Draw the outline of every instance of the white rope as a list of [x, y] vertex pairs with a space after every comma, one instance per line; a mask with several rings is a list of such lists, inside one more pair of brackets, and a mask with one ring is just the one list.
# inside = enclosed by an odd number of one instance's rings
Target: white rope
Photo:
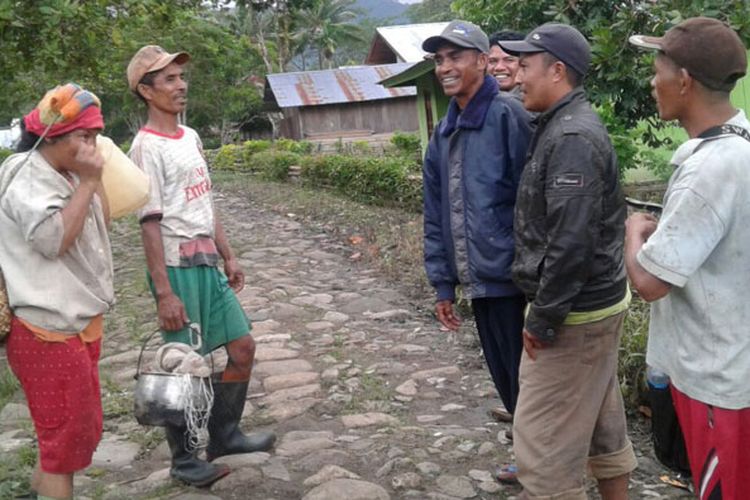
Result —
[[184, 417], [187, 429], [187, 450], [192, 452], [207, 446], [208, 442], [208, 423], [214, 398], [213, 388], [209, 380], [192, 376], [188, 374], [176, 375], [181, 378], [181, 404], [184, 408]]

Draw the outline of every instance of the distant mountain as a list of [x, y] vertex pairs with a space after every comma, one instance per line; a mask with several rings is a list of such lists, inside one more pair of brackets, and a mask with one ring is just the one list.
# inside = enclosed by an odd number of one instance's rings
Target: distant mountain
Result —
[[405, 15], [408, 5], [402, 4], [395, 0], [356, 0], [354, 6], [364, 12], [364, 17], [368, 17], [374, 19], [389, 21], [388, 24], [404, 24], [409, 23], [409, 19]]

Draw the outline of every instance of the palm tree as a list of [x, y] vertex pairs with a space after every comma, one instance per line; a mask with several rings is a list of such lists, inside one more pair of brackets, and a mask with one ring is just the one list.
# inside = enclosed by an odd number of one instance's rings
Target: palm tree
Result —
[[357, 12], [351, 8], [355, 0], [312, 0], [311, 5], [299, 11], [296, 18], [298, 51], [304, 56], [305, 50], [311, 46], [317, 50], [319, 66], [323, 70], [324, 62], [329, 69], [332, 65], [332, 60], [337, 48], [343, 44], [363, 41], [363, 32], [359, 25], [353, 24], [357, 17]]

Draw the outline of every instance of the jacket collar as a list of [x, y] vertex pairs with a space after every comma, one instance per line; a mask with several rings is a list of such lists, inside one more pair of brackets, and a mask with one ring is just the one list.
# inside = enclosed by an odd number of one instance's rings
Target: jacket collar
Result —
[[447, 114], [440, 127], [440, 134], [445, 137], [451, 135], [456, 128], [471, 129], [478, 129], [482, 128], [489, 107], [498, 92], [498, 87], [494, 78], [485, 75], [482, 85], [474, 96], [473, 96], [464, 110], [460, 110], [456, 102], [455, 98], [451, 98]]
[[580, 86], [575, 88], [558, 101], [550, 108], [537, 116], [533, 121], [538, 127], [542, 127], [551, 120], [560, 109], [577, 100], [585, 100], [584, 88]]

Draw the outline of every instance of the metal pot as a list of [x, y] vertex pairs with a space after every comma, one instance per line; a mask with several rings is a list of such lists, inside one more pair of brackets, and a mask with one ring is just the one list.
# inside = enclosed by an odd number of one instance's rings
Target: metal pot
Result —
[[163, 426], [167, 425], [182, 426], [186, 425], [184, 416], [185, 402], [191, 398], [195, 399], [200, 396], [205, 379], [191, 376], [191, 393], [189, 397], [183, 394], [184, 389], [183, 374], [141, 372], [141, 364], [144, 350], [147, 344], [156, 332], [154, 332], [144, 342], [139, 356], [137, 370], [135, 377], [136, 381], [134, 392], [134, 412], [137, 422], [142, 425]]

